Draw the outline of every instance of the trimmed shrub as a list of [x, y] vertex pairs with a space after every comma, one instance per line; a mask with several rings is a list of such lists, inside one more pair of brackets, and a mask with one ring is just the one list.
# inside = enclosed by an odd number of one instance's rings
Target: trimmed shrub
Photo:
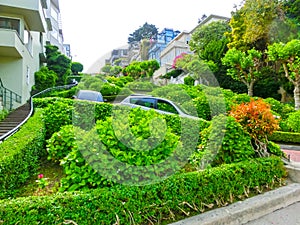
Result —
[[276, 131], [271, 135], [269, 136], [269, 140], [276, 142], [291, 143], [299, 143], [300, 145], [300, 133], [284, 132], [280, 131]]
[[290, 113], [288, 116], [287, 121], [286, 121], [288, 126], [291, 130], [292, 131], [298, 133], [300, 133], [300, 119], [299, 121], [300, 115], [300, 110], [298, 110], [298, 111]]
[[72, 124], [72, 113], [74, 108], [68, 104], [58, 101], [57, 101], [52, 104], [47, 106], [44, 110], [43, 115], [44, 121], [46, 128], [46, 139], [49, 139], [52, 135], [54, 133], [59, 131], [61, 127], [65, 125]]
[[0, 201], [0, 217], [4, 224], [61, 224], [70, 222], [82, 225], [95, 224], [132, 224], [134, 220], [134, 224], [168, 224], [197, 214], [241, 200], [265, 190], [273, 189], [283, 184], [283, 181], [286, 175], [286, 171], [281, 160], [275, 156], [268, 158], [264, 158], [222, 166], [203, 171], [176, 175], [170, 177], [162, 182], [143, 186], [127, 186], [119, 185], [112, 187], [100, 189], [96, 189], [89, 192], [62, 193], [51, 196], [37, 197], [39, 196], [5, 200]]
[[40, 158], [46, 155], [45, 146], [45, 129], [41, 114], [43, 111], [38, 110], [20, 129], [17, 133], [10, 137], [6, 140], [0, 145], [0, 172], [0, 198], [8, 197], [13, 196], [16, 189], [26, 182], [28, 178], [35, 174], [39, 166]]
[[55, 162], [59, 162], [65, 157], [69, 154], [76, 145], [76, 137], [80, 137], [83, 133], [81, 129], [72, 125], [68, 125], [61, 127], [61, 129], [53, 134], [50, 139], [46, 140], [46, 144], [48, 155], [48, 160], [51, 160]]
[[191, 158], [191, 164], [198, 168], [204, 167], [208, 165], [213, 166], [218, 166], [222, 164], [227, 163], [227, 164], [242, 161], [248, 160], [255, 157], [255, 152], [252, 146], [251, 142], [251, 138], [248, 133], [244, 131], [242, 126], [237, 122], [236, 122], [234, 118], [229, 116], [220, 115], [213, 118], [211, 125], [207, 128], [200, 132], [201, 142], [197, 150]]

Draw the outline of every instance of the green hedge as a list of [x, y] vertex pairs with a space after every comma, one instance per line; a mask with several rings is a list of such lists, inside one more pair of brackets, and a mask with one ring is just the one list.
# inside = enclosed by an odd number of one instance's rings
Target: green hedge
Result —
[[195, 172], [177, 175], [175, 175], [159, 183], [143, 186], [115, 186], [110, 188], [96, 189], [89, 192], [62, 193], [51, 196], [37, 197], [39, 196], [4, 200], [0, 200], [0, 220], [5, 224], [57, 224], [70, 223], [83, 225], [89, 224], [165, 224], [185, 218], [187, 215], [191, 216], [205, 211], [209, 208], [221, 207], [229, 203], [243, 199], [254, 193], [260, 193], [265, 186], [272, 189], [282, 185], [282, 179], [287, 175], [282, 162], [278, 157], [270, 157], [233, 164], [230, 164], [200, 172]]
[[269, 140], [276, 142], [291, 143], [300, 143], [300, 133], [289, 132], [275, 131], [270, 137], [269, 135]]
[[42, 120], [41, 111], [37, 111], [20, 129], [19, 131], [0, 144], [0, 190], [0, 198], [6, 197], [13, 196], [15, 190], [27, 181], [28, 178], [34, 174], [37, 169], [39, 165], [39, 160], [42, 156], [46, 155], [45, 146], [45, 129], [44, 124]]

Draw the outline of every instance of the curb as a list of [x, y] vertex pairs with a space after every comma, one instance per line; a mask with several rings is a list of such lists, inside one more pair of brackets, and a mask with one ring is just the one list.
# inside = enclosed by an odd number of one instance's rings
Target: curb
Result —
[[177, 222], [170, 224], [171, 225], [225, 225], [241, 225], [264, 216], [277, 210], [288, 206], [292, 204], [300, 201], [300, 183], [293, 183], [288, 185], [287, 185], [260, 195], [255, 196], [245, 200], [234, 203], [228, 206], [209, 211]]

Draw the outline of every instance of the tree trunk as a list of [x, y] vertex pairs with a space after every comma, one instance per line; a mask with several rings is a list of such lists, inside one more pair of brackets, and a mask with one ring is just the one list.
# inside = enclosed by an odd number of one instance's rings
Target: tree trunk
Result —
[[253, 97], [253, 91], [254, 83], [256, 82], [252, 81], [247, 85], [248, 89], [248, 95], [251, 97]]
[[281, 96], [281, 102], [283, 103], [287, 102], [287, 92], [281, 85], [278, 91], [278, 92]]
[[295, 83], [294, 94], [295, 106], [295, 110], [299, 110], [300, 108], [300, 87], [299, 82], [297, 82]]

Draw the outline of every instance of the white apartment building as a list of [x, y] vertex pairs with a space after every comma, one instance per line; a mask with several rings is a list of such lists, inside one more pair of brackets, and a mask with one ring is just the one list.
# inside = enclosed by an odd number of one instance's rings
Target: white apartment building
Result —
[[64, 53], [63, 41], [63, 37], [60, 24], [60, 17], [58, 0], [0, 0], [0, 80], [0, 97], [1, 103], [5, 108], [9, 108], [7, 101], [13, 98], [12, 108], [16, 108], [21, 105], [27, 102], [30, 97], [30, 93], [34, 82], [34, 74], [42, 66], [45, 59], [45, 46], [47, 42], [58, 46], [62, 53]]

